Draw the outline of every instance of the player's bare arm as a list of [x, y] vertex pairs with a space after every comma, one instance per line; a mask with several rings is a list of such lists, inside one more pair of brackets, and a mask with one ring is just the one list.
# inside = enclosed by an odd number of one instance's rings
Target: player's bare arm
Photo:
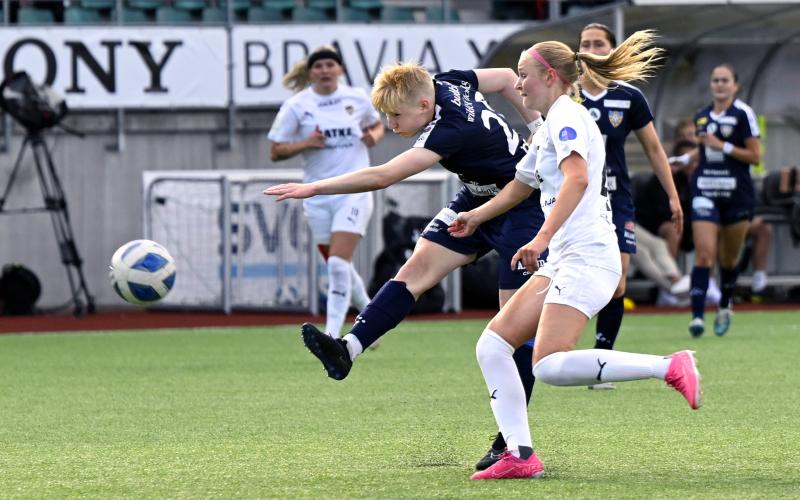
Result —
[[384, 127], [383, 122], [379, 121], [368, 127], [366, 127], [363, 131], [362, 141], [366, 146], [371, 147], [375, 146], [382, 138], [384, 134]]
[[515, 72], [509, 68], [488, 68], [474, 70], [479, 82], [479, 91], [485, 94], [492, 93], [497, 93], [503, 96], [508, 102], [512, 104], [526, 123], [534, 122], [541, 118], [541, 114], [539, 111], [526, 108], [523, 104], [521, 95], [517, 92], [516, 87], [517, 76]]
[[291, 183], [272, 186], [262, 192], [267, 195], [278, 196], [277, 201], [293, 198], [299, 199], [319, 195], [353, 193], [373, 191], [386, 188], [404, 179], [421, 172], [427, 169], [441, 160], [441, 156], [429, 150], [422, 148], [416, 148], [405, 151], [388, 162], [379, 166], [364, 169], [344, 175], [309, 183]]
[[270, 155], [272, 161], [279, 161], [288, 159], [308, 149], [319, 149], [325, 147], [325, 136], [320, 130], [318, 126], [310, 136], [303, 140], [290, 143], [285, 143], [273, 142], [271, 146]]
[[644, 151], [648, 157], [652, 168], [660, 183], [668, 196], [672, 219], [678, 234], [682, 234], [684, 218], [680, 200], [673, 179], [669, 162], [659, 139], [652, 121], [650, 121], [647, 125], [634, 131], [641, 144]]
[[510, 182], [494, 197], [489, 201], [477, 208], [468, 212], [461, 212], [448, 228], [448, 232], [455, 237], [465, 237], [474, 233], [477, 228], [481, 224], [498, 216], [508, 211], [529, 197], [533, 191], [532, 187], [515, 179]]

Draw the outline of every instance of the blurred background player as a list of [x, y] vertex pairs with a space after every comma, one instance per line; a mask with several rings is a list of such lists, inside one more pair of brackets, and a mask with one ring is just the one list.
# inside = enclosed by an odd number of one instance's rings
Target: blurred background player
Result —
[[712, 69], [710, 80], [712, 103], [698, 112], [694, 118], [699, 144], [699, 165], [693, 177], [692, 226], [695, 249], [695, 262], [691, 279], [692, 315], [689, 330], [692, 336], [699, 337], [704, 333], [704, 306], [711, 268], [719, 261], [721, 295], [714, 324], [714, 334], [723, 335], [729, 330], [732, 312], [732, 296], [738, 276], [737, 262], [755, 209], [755, 194], [749, 166], [760, 161], [759, 133], [757, 119], [753, 110], [736, 96], [738, 89], [738, 76], [731, 65], [721, 64]]
[[[580, 80], [582, 102], [605, 138], [607, 181], [616, 232], [621, 255], [622, 272], [619, 284], [611, 300], [597, 315], [595, 349], [613, 349], [622, 322], [627, 273], [631, 254], [636, 253], [635, 214], [630, 177], [624, 151], [625, 140], [630, 132], [634, 132], [648, 158], [654, 172], [668, 196], [672, 220], [678, 233], [683, 231], [683, 215], [678, 194], [674, 185], [667, 157], [661, 145], [653, 123], [653, 117], [646, 100], [640, 90], [624, 82], [610, 81], [594, 73], [583, 73]], [[603, 24], [593, 23], [584, 27], [579, 37], [579, 48], [581, 52], [604, 56], [615, 50], [616, 40], [610, 29]], [[589, 389], [614, 389], [613, 384], [592, 384]]]
[[[331, 378], [341, 380], [348, 375], [356, 358], [369, 346], [404, 319], [420, 295], [438, 283], [453, 270], [470, 263], [492, 250], [496, 250], [500, 258], [498, 283], [500, 308], [531, 276], [523, 266], [511, 269], [511, 258], [520, 247], [532, 239], [541, 226], [544, 217], [539, 204], [539, 192], [535, 191], [511, 210], [487, 224], [469, 238], [455, 238], [446, 230], [458, 212], [470, 210], [488, 201], [514, 178], [516, 166], [528, 149], [527, 144], [485, 100], [482, 93], [499, 93], [511, 103], [534, 132], [541, 123], [540, 113], [523, 107], [521, 95], [515, 90], [516, 74], [509, 69], [454, 70], [432, 76], [418, 64], [405, 63], [384, 68], [375, 81], [372, 97], [375, 106], [386, 114], [389, 127], [401, 137], [417, 137], [414, 146], [382, 165], [337, 177], [305, 184], [287, 184], [270, 187], [264, 193], [278, 196], [278, 200], [309, 197], [321, 194], [362, 192], [382, 189], [440, 163], [446, 169], [457, 174], [464, 185], [449, 204], [438, 213], [421, 234], [411, 255], [394, 278], [384, 285], [357, 319], [351, 332], [342, 339], [332, 340], [307, 324], [301, 327], [305, 344], [322, 363]], [[535, 381], [532, 372], [532, 342], [520, 346], [514, 356], [528, 401]], [[487, 467], [496, 461], [507, 445], [499, 433], [489, 450], [476, 467]]]
[[[534, 136], [531, 149], [517, 168], [517, 176], [496, 196], [478, 208], [459, 214], [449, 230], [454, 236], [467, 237], [482, 225], [527, 199], [536, 187], [540, 189], [545, 221], [535, 238], [519, 249], [512, 259], [512, 266], [520, 262], [534, 275], [491, 321], [477, 342], [476, 355], [485, 379], [494, 415], [509, 448], [493, 466], [472, 475], [471, 479], [522, 479], [542, 476], [545, 468], [533, 449], [523, 388], [518, 380], [512, 356], [515, 348], [535, 336], [534, 376], [549, 384], [563, 386], [586, 385], [597, 382], [638, 380], [652, 378], [665, 380], [682, 394], [694, 410], [701, 405], [699, 377], [692, 352], [684, 351], [666, 357], [601, 349], [573, 350], [587, 322], [610, 301], [621, 278], [621, 259], [607, 194], [604, 140], [589, 111], [572, 100], [577, 93], [578, 66], [588, 78], [612, 80], [642, 79], [650, 75], [650, 66], [662, 51], [649, 47], [653, 34], [637, 31], [607, 57], [573, 51], [562, 42], [542, 42], [521, 53], [517, 86], [526, 107], [542, 111], [546, 118], [543, 128]], [[548, 265], [539, 267], [539, 256], [549, 248]]]
[[[384, 127], [367, 94], [361, 89], [350, 87], [339, 82], [343, 72], [341, 55], [332, 47], [324, 46], [315, 50], [291, 69], [283, 78], [284, 86], [297, 93], [282, 105], [268, 136], [271, 141], [271, 159], [275, 161], [284, 160], [301, 153], [304, 161], [304, 181], [311, 182], [369, 167], [368, 147], [374, 146], [383, 136]], [[323, 196], [303, 201], [303, 209], [320, 252], [327, 263], [328, 283], [325, 332], [333, 337], [338, 338], [351, 303], [359, 312], [370, 302], [363, 281], [352, 264], [353, 253], [364, 234], [373, 209], [373, 199], [370, 193]]]

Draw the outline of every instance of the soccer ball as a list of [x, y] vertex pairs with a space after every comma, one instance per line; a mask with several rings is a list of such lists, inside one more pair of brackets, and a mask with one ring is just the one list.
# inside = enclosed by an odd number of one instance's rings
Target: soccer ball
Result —
[[154, 241], [142, 239], [129, 242], [121, 246], [112, 256], [109, 275], [114, 289], [118, 295], [128, 302], [138, 305], [146, 305], [154, 303], [166, 296], [174, 285], [176, 276], [176, 267], [173, 258], [165, 248]]
[[293, 285], [287, 284], [283, 284], [277, 289], [275, 297], [275, 302], [278, 306], [285, 307], [293, 307], [299, 305], [301, 301], [299, 292]]

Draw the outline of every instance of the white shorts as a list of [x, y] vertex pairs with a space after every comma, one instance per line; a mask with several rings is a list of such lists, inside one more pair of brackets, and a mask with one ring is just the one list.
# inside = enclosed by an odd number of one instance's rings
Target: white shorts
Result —
[[590, 318], [594, 317], [611, 299], [618, 286], [621, 275], [621, 267], [619, 250], [615, 240], [612, 245], [593, 245], [578, 252], [571, 252], [561, 255], [554, 251], [549, 254], [547, 265], [538, 269], [534, 275], [548, 277], [551, 281], [544, 303], [562, 304], [575, 308]]
[[373, 210], [373, 200], [372, 193], [354, 193], [348, 194], [318, 196], [303, 200], [304, 213], [311, 229], [313, 241], [323, 244], [330, 242], [331, 232], [346, 232], [364, 235]]

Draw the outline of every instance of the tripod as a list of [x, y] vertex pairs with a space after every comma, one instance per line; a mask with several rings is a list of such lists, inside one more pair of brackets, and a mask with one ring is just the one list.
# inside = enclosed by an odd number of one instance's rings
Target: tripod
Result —
[[[74, 316], [83, 315], [85, 299], [86, 312], [92, 315], [95, 311], [94, 299], [88, 289], [82, 268], [82, 261], [75, 243], [68, 212], [66, 199], [50, 153], [41, 131], [28, 129], [0, 201], [0, 214], [36, 213], [46, 211], [50, 213], [62, 262], [66, 269], [72, 298]], [[29, 145], [31, 148], [44, 202], [44, 207], [4, 210], [5, 203], [16, 179], [26, 150]]]

